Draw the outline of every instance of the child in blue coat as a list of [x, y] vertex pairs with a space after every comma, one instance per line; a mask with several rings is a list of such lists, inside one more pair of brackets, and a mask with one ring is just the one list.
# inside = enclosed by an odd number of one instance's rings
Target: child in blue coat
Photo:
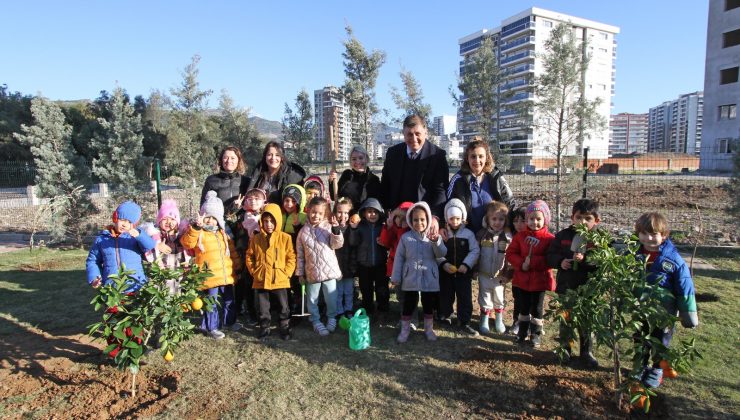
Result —
[[134, 270], [133, 279], [129, 281], [130, 286], [127, 291], [134, 292], [138, 290], [148, 281], [143, 269], [142, 262], [145, 253], [153, 249], [156, 245], [155, 241], [146, 233], [136, 228], [141, 216], [141, 209], [135, 202], [127, 201], [118, 206], [113, 215], [113, 225], [100, 232], [90, 249], [86, 262], [87, 282], [95, 288], [111, 284], [110, 276], [118, 274], [122, 266], [127, 270]]

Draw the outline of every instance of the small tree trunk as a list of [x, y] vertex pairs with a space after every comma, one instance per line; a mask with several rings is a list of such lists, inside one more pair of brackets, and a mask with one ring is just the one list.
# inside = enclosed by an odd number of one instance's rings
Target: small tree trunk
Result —
[[614, 320], [615, 304], [612, 297], [610, 308], [610, 330], [612, 341], [613, 363], [614, 386], [616, 391], [615, 398], [615, 403], [618, 409], [621, 409], [622, 392], [621, 391], [620, 368], [619, 351], [616, 333], [616, 328]]
[[131, 394], [132, 398], [135, 398], [136, 396], [136, 377], [138, 373], [137, 371], [136, 373], [132, 373], [132, 390]]

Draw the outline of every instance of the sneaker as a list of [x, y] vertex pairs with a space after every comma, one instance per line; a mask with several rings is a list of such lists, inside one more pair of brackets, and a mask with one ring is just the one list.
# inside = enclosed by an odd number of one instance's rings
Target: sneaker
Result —
[[418, 329], [417, 325], [415, 324], [417, 323], [411, 322], [410, 325], [410, 330], [413, 331], [417, 331]]
[[243, 326], [241, 323], [237, 322], [236, 322], [230, 326], [231, 331], [237, 332], [243, 328]]
[[225, 334], [221, 331], [217, 329], [216, 329], [208, 332], [208, 335], [214, 339], [219, 340], [223, 339], [225, 336]]
[[663, 380], [663, 370], [659, 368], [647, 368], [644, 372], [642, 378], [642, 382], [646, 387], [651, 388], [658, 388], [662, 384]]
[[337, 321], [336, 318], [332, 318], [327, 321], [326, 328], [330, 333], [333, 333], [336, 329], [337, 325]]
[[329, 335], [329, 331], [324, 324], [319, 321], [319, 322], [313, 324], [314, 331], [323, 337]]
[[478, 331], [477, 331], [468, 324], [467, 324], [460, 326], [461, 332], [470, 336], [475, 337], [479, 336], [479, 335]]
[[258, 338], [259, 339], [261, 340], [266, 338], [269, 337], [270, 333], [270, 328], [268, 327], [264, 327], [262, 328], [261, 328], [259, 333]]

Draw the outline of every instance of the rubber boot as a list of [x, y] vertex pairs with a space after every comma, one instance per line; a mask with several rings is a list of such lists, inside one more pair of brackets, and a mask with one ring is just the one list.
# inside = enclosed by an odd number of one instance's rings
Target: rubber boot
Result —
[[425, 313], [424, 320], [425, 335], [428, 341], [435, 341], [437, 340], [437, 336], [434, 331], [433, 328], [433, 315], [426, 315]]
[[517, 343], [522, 344], [524, 344], [528, 335], [529, 335], [529, 331], [530, 321], [528, 320], [525, 321], [520, 319], [518, 323], [519, 329], [517, 335]]
[[480, 327], [479, 330], [481, 334], [486, 335], [490, 333], [489, 320], [489, 312], [486, 311], [481, 313], [480, 323]]
[[500, 309], [495, 312], [495, 328], [497, 333], [501, 334], [505, 332], [506, 328], [503, 321], [503, 313]]
[[403, 343], [407, 342], [408, 339], [410, 334], [410, 317], [402, 317], [401, 324], [401, 330], [397, 338], [397, 342], [399, 343]]
[[531, 343], [534, 348], [539, 348], [542, 343], [542, 326], [543, 320], [539, 319], [533, 318], [530, 325], [531, 332], [530, 339]]
[[594, 369], [598, 368], [599, 364], [597, 359], [593, 356], [592, 349], [592, 339], [591, 334], [579, 333], [580, 342], [580, 346], [579, 357], [584, 365], [589, 369]]

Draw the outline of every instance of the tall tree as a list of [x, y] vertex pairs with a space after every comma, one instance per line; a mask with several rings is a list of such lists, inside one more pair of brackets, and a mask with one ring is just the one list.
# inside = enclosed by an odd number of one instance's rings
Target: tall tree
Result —
[[395, 122], [401, 122], [405, 117], [415, 114], [420, 116], [426, 121], [428, 126], [431, 124], [430, 118], [432, 110], [431, 105], [425, 102], [422, 88], [412, 73], [406, 69], [402, 68], [399, 74], [402, 82], [403, 89], [403, 93], [396, 87], [392, 86], [390, 92], [393, 100], [397, 108], [402, 111], [402, 116]]
[[507, 95], [501, 93], [500, 89], [505, 80], [505, 75], [501, 70], [497, 59], [493, 42], [490, 37], [484, 37], [479, 48], [474, 52], [466, 56], [463, 67], [459, 76], [457, 86], [459, 93], [449, 89], [457, 107], [462, 108], [464, 114], [474, 118], [474, 126], [478, 136], [488, 142], [497, 164], [507, 166], [510, 161], [508, 151], [502, 148], [500, 143], [503, 138], [495, 132], [495, 120], [497, 119], [501, 104], [505, 101]]
[[353, 142], [363, 144], [370, 154], [373, 155], [371, 122], [378, 110], [375, 100], [375, 88], [380, 68], [385, 63], [386, 55], [383, 51], [373, 50], [370, 54], [354, 35], [351, 27], [348, 24], [345, 28], [348, 37], [343, 43], [345, 50], [342, 54], [345, 71], [345, 81], [343, 90], [350, 107], [350, 112], [353, 123]]
[[102, 108], [101, 113], [108, 118], [97, 118], [100, 128], [91, 141], [90, 145], [96, 156], [92, 162], [92, 170], [101, 182], [107, 183], [113, 189], [125, 194], [132, 194], [144, 183], [146, 164], [143, 154], [143, 139], [141, 119], [129, 102], [128, 97], [122, 88], [117, 87]]
[[165, 155], [167, 113], [162, 93], [158, 91], [153, 91], [147, 99], [140, 95], [137, 95], [134, 100], [134, 109], [136, 113], [141, 118], [142, 126], [144, 156], [159, 159], [164, 159]]
[[534, 85], [535, 101], [525, 103], [525, 114], [532, 119], [532, 124], [538, 135], [542, 140], [542, 146], [556, 158], [556, 202], [557, 226], [559, 230], [560, 210], [563, 193], [563, 175], [566, 155], [580, 155], [585, 137], [595, 131], [603, 129], [606, 125], [605, 119], [599, 114], [598, 110], [603, 98], [587, 99], [585, 95], [585, 76], [590, 60], [585, 36], [582, 42], [577, 39], [572, 28], [562, 22], [552, 30], [550, 37], [545, 43], [542, 57], [543, 71], [541, 75], [535, 78]]
[[21, 125], [21, 132], [13, 135], [23, 144], [29, 146], [37, 169], [36, 182], [40, 196], [63, 200], [65, 205], [60, 207], [61, 212], [53, 216], [56, 223], [52, 223], [52, 234], [55, 239], [64, 239], [67, 233], [71, 233], [79, 245], [81, 242], [83, 230], [82, 225], [93, 208], [85, 191], [80, 186], [89, 183], [89, 171], [83, 159], [75, 153], [71, 140], [71, 127], [65, 123], [64, 115], [58, 106], [44, 98], [38, 97], [32, 100], [31, 110], [33, 117], [33, 125]]
[[0, 85], [0, 161], [30, 161], [33, 157], [28, 148], [20, 144], [13, 134], [19, 132], [23, 124], [30, 125], [33, 120], [31, 109], [31, 104], [32, 96], [28, 95], [24, 95], [19, 92], [9, 92], [7, 85]]
[[249, 109], [236, 107], [233, 100], [226, 90], [222, 90], [221, 96], [219, 102], [219, 124], [221, 131], [221, 139], [222, 147], [229, 146], [234, 146], [240, 149], [247, 165], [252, 166], [257, 164], [261, 156], [263, 141], [256, 128], [249, 120]]
[[[309, 94], [304, 88], [298, 94], [295, 99], [295, 112], [286, 102], [282, 125], [283, 140], [286, 146], [286, 151], [289, 155], [291, 159], [300, 164], [305, 164], [311, 162], [311, 152], [314, 141], [315, 129], [313, 119], [313, 112]], [[318, 160], [324, 157], [316, 156]]]
[[217, 156], [218, 138], [215, 132], [217, 128], [215, 122], [207, 117], [206, 113], [208, 97], [212, 94], [212, 90], [201, 90], [198, 78], [199, 73], [198, 66], [201, 56], [195, 55], [182, 73], [182, 81], [179, 87], [171, 89], [172, 110], [168, 126], [166, 152], [166, 162], [177, 174], [194, 182], [198, 182], [210, 172]]

